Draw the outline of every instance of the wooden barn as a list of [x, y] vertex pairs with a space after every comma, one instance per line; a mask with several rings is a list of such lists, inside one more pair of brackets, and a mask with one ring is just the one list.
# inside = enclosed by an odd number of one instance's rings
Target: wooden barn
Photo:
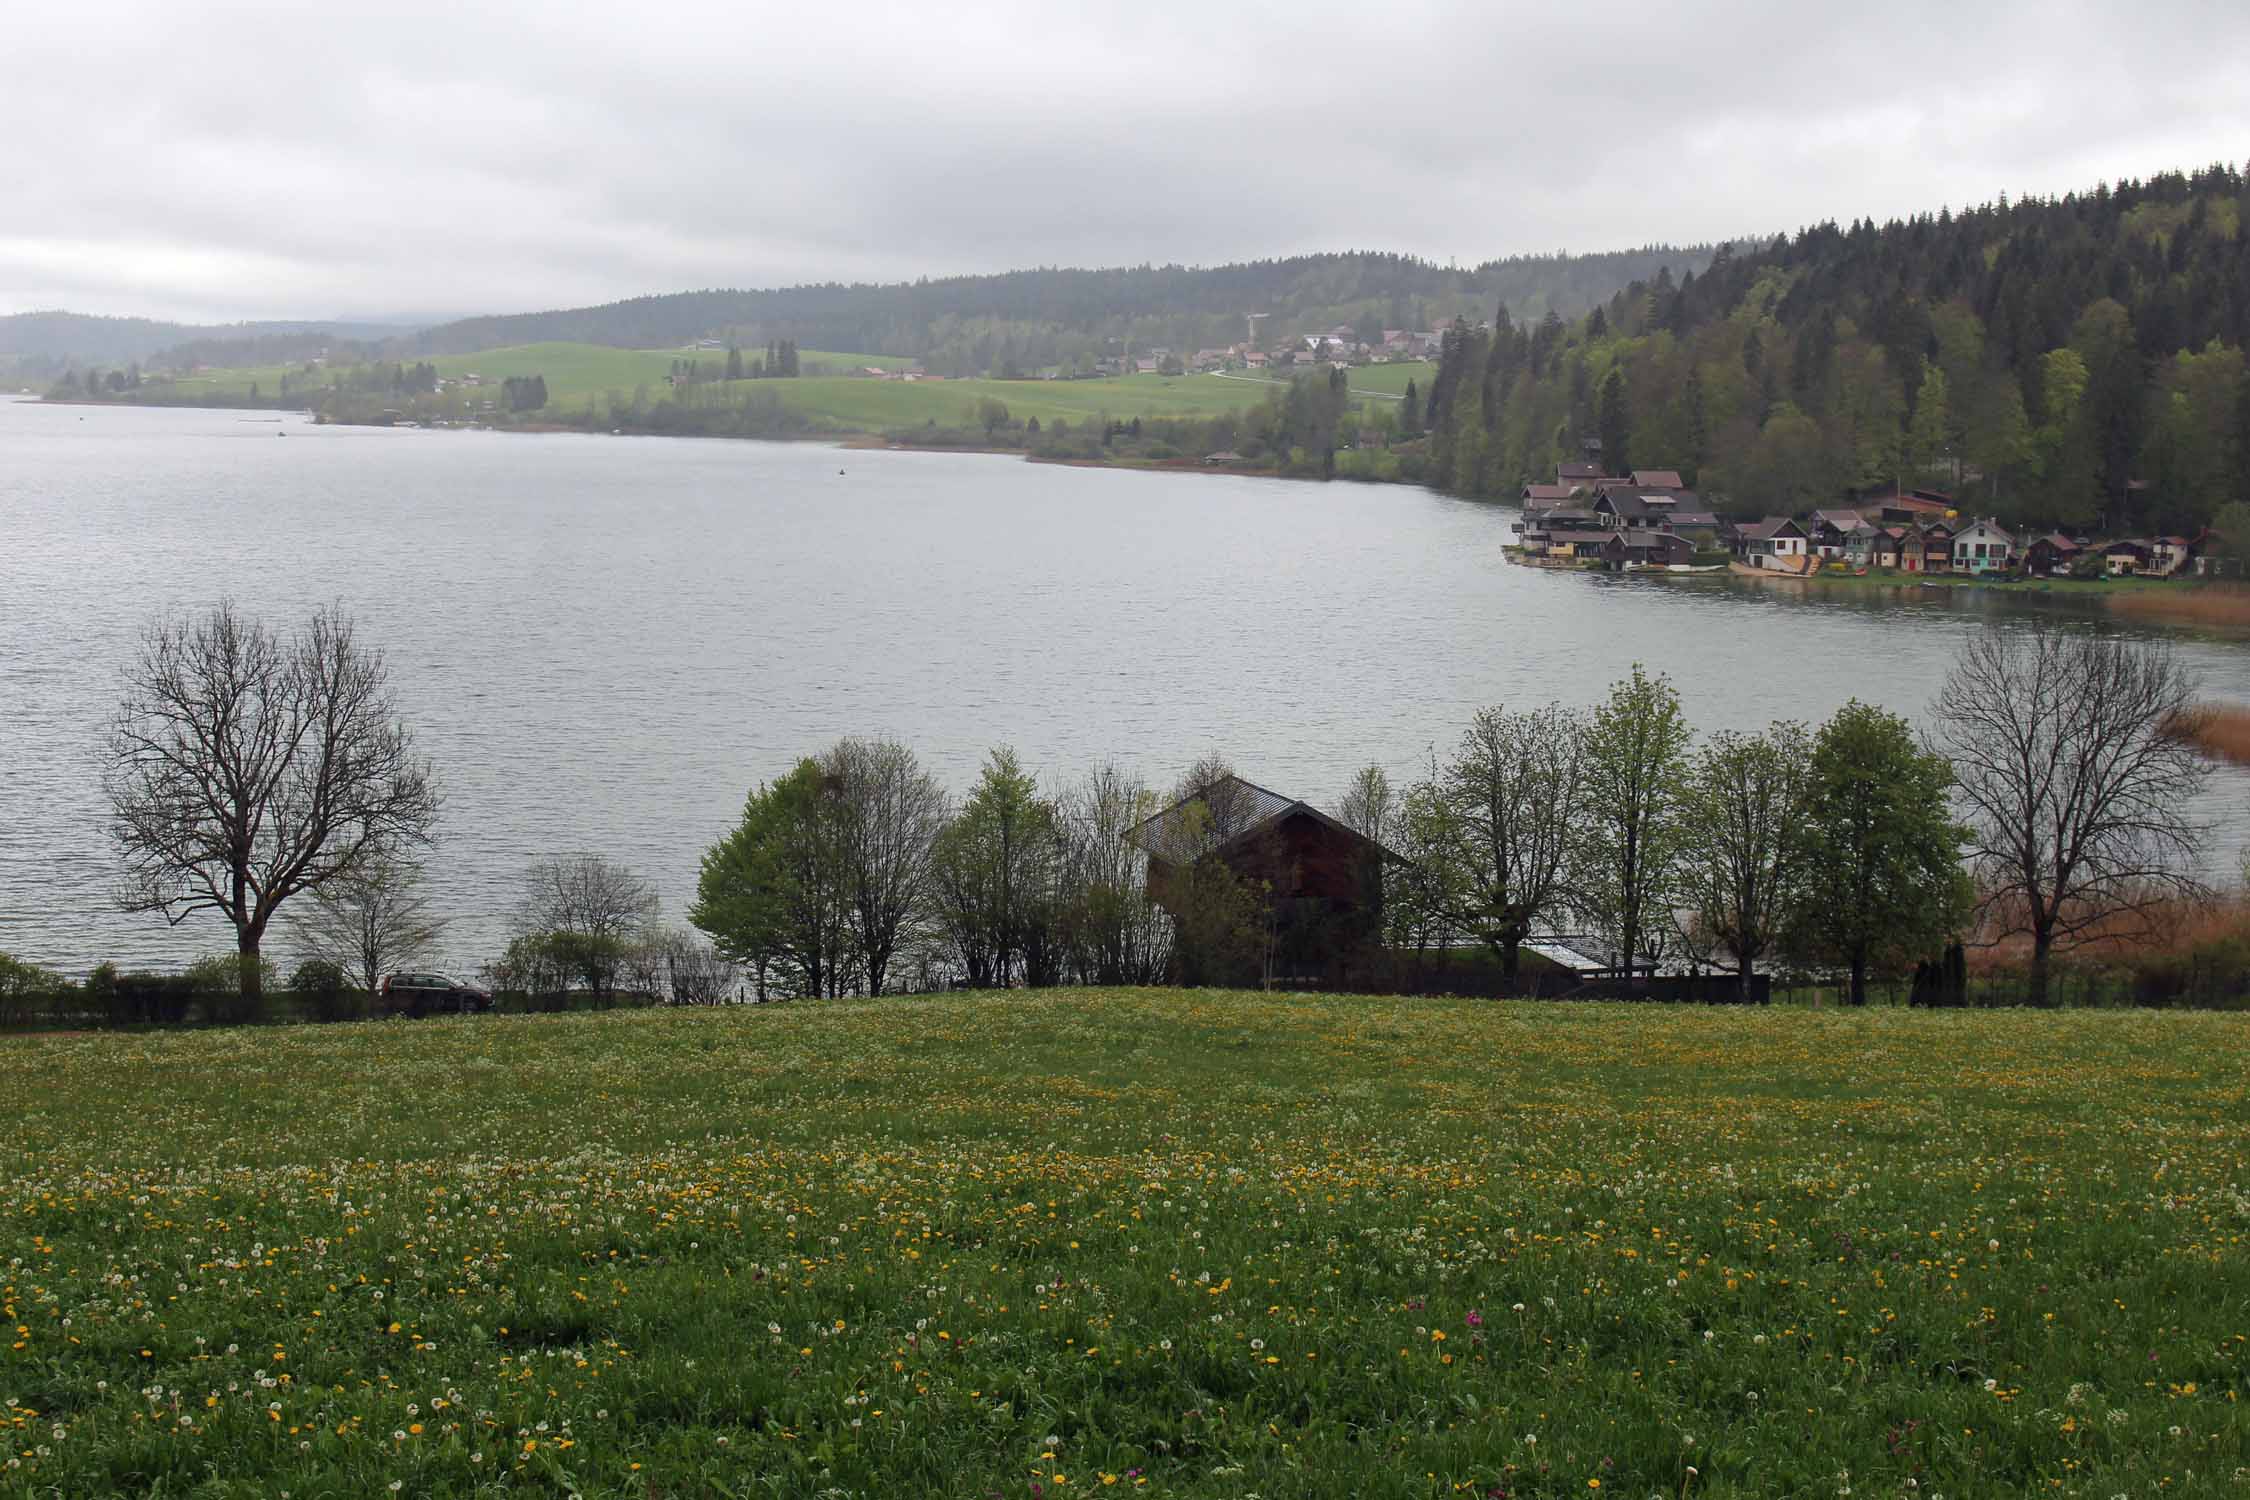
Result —
[[1179, 920], [1188, 918], [1181, 905], [1191, 886], [1183, 877], [1205, 860], [1217, 860], [1240, 881], [1262, 891], [1269, 923], [1262, 977], [1271, 982], [1330, 984], [1341, 980], [1352, 963], [1380, 945], [1384, 863], [1401, 861], [1395, 854], [1313, 806], [1230, 775], [1142, 821], [1126, 837], [1148, 856], [1147, 889], [1152, 899]]

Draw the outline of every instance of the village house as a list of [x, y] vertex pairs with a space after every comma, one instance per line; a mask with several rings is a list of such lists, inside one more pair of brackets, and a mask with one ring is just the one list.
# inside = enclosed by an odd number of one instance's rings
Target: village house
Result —
[[2104, 570], [2109, 577], [2132, 576], [2153, 570], [2153, 551], [2151, 543], [2147, 539], [2125, 538], [2102, 544], [2099, 550], [2104, 558]]
[[1870, 568], [1896, 570], [1901, 568], [1906, 530], [1901, 527], [1879, 527], [1874, 529], [1868, 540], [1868, 558]]
[[1179, 918], [1188, 895], [1185, 877], [1205, 860], [1216, 860], [1242, 882], [1262, 890], [1270, 924], [1266, 980], [1333, 984], [1380, 940], [1384, 864], [1403, 862], [1387, 849], [1308, 804], [1231, 776], [1135, 825], [1125, 837], [1148, 856], [1147, 893], [1156, 904]]
[[1954, 528], [1944, 520], [1932, 520], [1906, 528], [1901, 554], [1903, 572], [1928, 574], [1947, 573], [1951, 571]]
[[1808, 540], [1804, 528], [1794, 519], [1786, 517], [1769, 517], [1762, 521], [1740, 526], [1734, 544], [1734, 551], [1748, 566], [1759, 569], [1792, 572], [1801, 572], [1808, 553]]
[[1581, 492], [1580, 487], [1563, 484], [1543, 484], [1533, 483], [1525, 486], [1519, 495], [1519, 502], [1525, 511], [1550, 509], [1566, 503]]
[[1957, 532], [1952, 541], [1952, 567], [1955, 572], [1973, 574], [2010, 571], [2016, 543], [2012, 535], [1988, 520], [1980, 520]]
[[1857, 510], [1825, 509], [1811, 511], [1804, 521], [1810, 550], [1824, 560], [1852, 560], [1855, 543], [1860, 562], [1864, 562], [1869, 537], [1874, 529]]
[[1629, 476], [1634, 487], [1644, 490], [1665, 491], [1681, 491], [1686, 488], [1679, 473], [1672, 470], [1647, 470], [1635, 469]]
[[2073, 562], [2085, 552], [2084, 545], [2060, 533], [2050, 533], [2033, 539], [2024, 548], [2023, 559], [2026, 572], [2036, 577], [2059, 577], [2068, 575]]
[[1667, 531], [1644, 529], [1636, 532], [1611, 531], [1599, 551], [1600, 558], [1614, 569], [1636, 566], [1658, 567], [1690, 564], [1694, 548], [1687, 539]]
[[1861, 497], [1854, 504], [1861, 515], [1887, 523], [1911, 524], [1924, 519], [1940, 519], [1950, 515], [1954, 509], [1954, 500], [1941, 492], [1915, 489], [1905, 491], [1894, 485]]
[[2151, 570], [2163, 576], [2173, 576], [2188, 572], [2196, 547], [2196, 541], [2186, 536], [2157, 536], [2150, 544]]

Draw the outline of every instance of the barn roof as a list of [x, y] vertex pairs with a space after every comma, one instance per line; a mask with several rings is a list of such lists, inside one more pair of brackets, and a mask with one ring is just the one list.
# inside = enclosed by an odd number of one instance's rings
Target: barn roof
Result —
[[[1172, 864], [1185, 864], [1205, 853], [1222, 852], [1295, 815], [1306, 815], [1349, 839], [1370, 845], [1385, 858], [1402, 863], [1401, 857], [1307, 803], [1288, 797], [1231, 775], [1201, 793], [1183, 799], [1141, 821], [1126, 832], [1126, 839], [1153, 858]], [[1200, 801], [1223, 821], [1216, 843], [1208, 843], [1203, 819], [1189, 815], [1189, 808]]]

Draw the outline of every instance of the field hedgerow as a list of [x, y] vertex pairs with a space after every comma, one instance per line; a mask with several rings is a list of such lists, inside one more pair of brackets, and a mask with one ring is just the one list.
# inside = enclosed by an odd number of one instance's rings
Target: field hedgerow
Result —
[[2235, 1495], [2250, 1493], [2250, 1195], [2250, 1022], [2233, 1015], [1745, 1011], [1126, 992], [1059, 993], [718, 1010], [5, 1040], [0, 1055], [11, 1133], [0, 1235], [0, 1494], [824, 1496], [1748, 1496]]

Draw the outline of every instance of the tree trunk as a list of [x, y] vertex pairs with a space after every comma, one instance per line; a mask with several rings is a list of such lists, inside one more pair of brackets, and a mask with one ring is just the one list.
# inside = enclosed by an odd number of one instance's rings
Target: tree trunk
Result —
[[1741, 957], [1739, 961], [1738, 979], [1739, 983], [1739, 997], [1742, 1003], [1749, 1004], [1752, 998], [1753, 986], [1753, 961], [1748, 957]]
[[1501, 963], [1503, 977], [1512, 987], [1520, 972], [1520, 939], [1511, 937], [1502, 944]]
[[1864, 953], [1855, 953], [1852, 958], [1850, 972], [1849, 1003], [1854, 1006], [1864, 1006], [1866, 1002], [1866, 975], [1867, 961]]
[[238, 928], [238, 958], [240, 991], [243, 1020], [261, 1019], [263, 1006], [263, 976], [260, 952], [261, 932], [254, 927]]
[[2050, 963], [2052, 943], [2051, 930], [2034, 930], [2034, 943], [2027, 984], [2027, 1005], [2043, 1008], [2049, 1004]]

